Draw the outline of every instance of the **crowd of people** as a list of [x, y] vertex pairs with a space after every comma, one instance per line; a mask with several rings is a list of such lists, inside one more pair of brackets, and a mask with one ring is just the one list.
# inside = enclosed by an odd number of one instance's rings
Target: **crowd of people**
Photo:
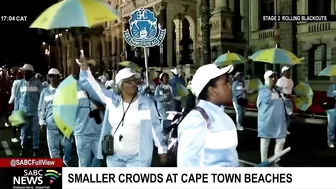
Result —
[[[154, 145], [156, 146], [159, 159], [164, 166], [170, 163], [167, 154], [171, 153], [171, 145], [166, 141], [173, 136], [167, 133], [175, 130], [176, 159], [171, 165], [180, 167], [239, 166], [237, 149], [238, 139], [237, 131], [243, 131], [243, 120], [246, 109], [248, 93], [258, 92], [258, 98], [256, 103], [258, 108], [258, 136], [260, 140], [260, 147], [261, 161], [266, 161], [270, 140], [274, 138], [276, 142], [274, 153], [279, 153], [283, 150], [291, 117], [293, 116], [293, 105], [290, 100], [294, 83], [290, 78], [290, 67], [285, 66], [282, 70], [282, 76], [279, 80], [275, 71], [266, 71], [264, 75], [265, 85], [257, 91], [248, 91], [241, 72], [236, 72], [233, 81], [230, 79], [233, 72], [233, 66], [219, 68], [213, 64], [201, 66], [196, 72], [192, 79], [187, 81], [179, 75], [177, 69], [171, 69], [171, 79], [168, 73], [159, 73], [156, 79], [147, 82], [143, 74], [136, 72], [130, 68], [123, 68], [116, 74], [99, 76], [92, 73], [86, 59], [80, 59], [80, 72], [71, 74], [78, 82], [77, 94], [79, 103], [73, 135], [67, 139], [56, 125], [52, 110], [54, 95], [62, 79], [61, 73], [55, 67], [49, 70], [46, 80], [43, 80], [39, 74], [34, 75], [34, 67], [26, 63], [20, 70], [1, 71], [1, 88], [4, 101], [9, 103], [9, 107], [5, 102], [2, 106], [9, 117], [11, 111], [23, 111], [25, 118], [25, 124], [18, 127], [13, 127], [12, 143], [21, 141], [22, 150], [20, 156], [25, 157], [30, 155], [27, 145], [28, 138], [32, 137], [33, 145], [33, 156], [39, 156], [39, 134], [41, 130], [46, 132], [49, 153], [51, 158], [62, 158], [65, 166], [72, 166], [71, 152], [75, 142], [78, 159], [78, 166], [83, 167], [100, 167], [105, 160], [108, 167], [150, 167], [152, 162]], [[224, 111], [224, 106], [232, 101], [236, 112], [236, 124]], [[178, 94], [178, 85], [182, 85], [188, 88], [190, 93], [185, 97], [181, 98]], [[174, 118], [170, 118], [169, 112], [176, 112]], [[19, 139], [16, 135], [19, 129], [21, 133]], [[6, 127], [11, 124], [6, 118]]]

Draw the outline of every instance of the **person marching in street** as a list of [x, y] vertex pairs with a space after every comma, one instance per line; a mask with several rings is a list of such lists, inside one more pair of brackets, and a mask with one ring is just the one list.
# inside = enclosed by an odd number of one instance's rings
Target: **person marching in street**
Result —
[[[283, 94], [281, 94], [286, 106], [288, 111], [291, 111], [288, 113], [292, 113], [293, 111], [293, 104], [291, 98], [292, 93], [294, 85], [294, 83], [292, 79], [291, 78], [291, 67], [285, 66], [284, 66], [281, 71], [283, 75], [281, 78], [279, 78], [276, 84], [280, 89], [282, 93]], [[291, 120], [288, 116], [287, 123], [287, 133], [289, 136], [290, 132], [288, 130]]]
[[160, 77], [161, 84], [156, 87], [154, 96], [157, 103], [158, 110], [161, 116], [163, 121], [166, 120], [167, 116], [167, 111], [174, 111], [174, 102], [172, 88], [168, 83], [169, 79], [169, 75], [166, 73], [162, 73], [161, 72]]
[[232, 95], [231, 86], [228, 80], [228, 75], [233, 69], [232, 65], [220, 69], [214, 64], [209, 64], [199, 67], [193, 78], [191, 85], [192, 90], [197, 98], [201, 101], [197, 104], [196, 110], [192, 110], [182, 121], [178, 127], [178, 142], [177, 167], [239, 167], [238, 154], [236, 148], [238, 144], [237, 130], [233, 121], [224, 111], [224, 107], [223, 105], [232, 101]]
[[[14, 104], [17, 103], [18, 105], [19, 101], [15, 99], [16, 93], [17, 90], [18, 92], [18, 87], [21, 81], [22, 78], [23, 80], [23, 74], [20, 69], [20, 71], [15, 71], [13, 69], [11, 73], [14, 75], [13, 78], [14, 80], [12, 84], [11, 91], [11, 95], [8, 104], [13, 107], [11, 109], [13, 110], [15, 106]], [[14, 144], [15, 143], [19, 142], [19, 140], [17, 136], [17, 133], [20, 129], [20, 127], [12, 127], [12, 135], [11, 140]], [[28, 137], [29, 139], [29, 136]]]
[[53, 100], [56, 90], [60, 83], [60, 73], [56, 68], [51, 68], [48, 72], [48, 77], [50, 81], [50, 86], [43, 89], [40, 97], [38, 109], [39, 121], [40, 126], [43, 131], [46, 129], [47, 137], [47, 141], [49, 152], [50, 158], [61, 158], [60, 143], [62, 147], [64, 156], [63, 161], [64, 165], [70, 166], [72, 146], [72, 142], [64, 136], [61, 132], [57, 127], [53, 114]]
[[246, 88], [245, 84], [243, 80], [243, 74], [240, 72], [236, 72], [235, 76], [234, 77], [234, 81], [232, 85], [233, 99], [233, 104], [236, 114], [236, 126], [238, 131], [243, 131], [244, 129], [242, 125], [246, 110], [247, 103]]
[[[281, 96], [281, 92], [277, 89], [276, 84], [278, 78], [275, 72], [269, 70], [264, 73], [265, 84], [259, 91], [257, 100], [258, 116], [258, 136], [260, 139], [260, 146], [261, 162], [267, 160], [268, 156], [268, 152], [270, 141], [271, 139], [275, 139], [276, 142], [274, 151], [274, 155], [281, 153], [284, 147], [286, 139], [287, 123], [287, 117], [289, 116], [287, 112], [286, 107]], [[277, 160], [275, 164], [276, 165], [279, 160]]]
[[[329, 148], [335, 148], [334, 144], [335, 140], [336, 124], [336, 106], [333, 106], [335, 107], [326, 111], [327, 115], [327, 119], [328, 123], [327, 132], [328, 144]], [[336, 84], [333, 84], [328, 88], [327, 93], [327, 97], [336, 98]]]
[[[99, 145], [98, 158], [102, 159], [106, 157], [106, 161], [108, 167], [150, 167], [152, 161], [153, 149], [153, 140], [157, 147], [161, 163], [166, 163], [167, 159], [167, 148], [166, 139], [162, 131], [162, 126], [156, 108], [152, 99], [138, 92], [137, 87], [137, 82], [141, 75], [129, 68], [125, 68], [119, 71], [116, 77], [117, 93], [111, 90], [107, 90], [100, 87], [98, 83], [94, 80], [86, 61], [80, 63], [81, 70], [79, 81], [81, 85], [89, 94], [93, 98], [104, 103], [106, 107], [105, 115]], [[113, 144], [113, 150], [107, 152], [104, 147], [104, 143]]]
[[177, 68], [173, 68], [175, 69], [171, 69], [171, 71], [173, 75], [171, 79], [169, 80], [169, 84], [172, 88], [174, 97], [174, 101], [175, 105], [174, 104], [175, 111], [180, 112], [182, 108], [181, 105], [180, 97], [178, 97], [177, 92], [177, 83], [179, 83], [183, 85], [184, 87], [185, 85], [185, 81], [179, 77], [178, 71]]
[[28, 134], [32, 133], [33, 147], [33, 157], [38, 156], [39, 146], [39, 133], [38, 114], [38, 105], [42, 88], [42, 82], [34, 77], [34, 70], [33, 66], [29, 64], [25, 64], [24, 66], [20, 68], [24, 74], [24, 79], [20, 80], [16, 88], [15, 95], [15, 99], [18, 103], [14, 102], [14, 110], [21, 110], [24, 114], [26, 123], [21, 127], [21, 144], [22, 150], [19, 156], [27, 156], [28, 154], [27, 148]]
[[[102, 127], [103, 112], [105, 108], [99, 101], [94, 100], [95, 98], [82, 86], [80, 80], [78, 83], [77, 94], [79, 102], [79, 107], [77, 111], [76, 121], [75, 123], [74, 132], [76, 147], [78, 158], [78, 163], [79, 167], [101, 167], [102, 161], [98, 157], [99, 154], [97, 154], [100, 143], [100, 135]], [[73, 77], [79, 81], [79, 70], [78, 68], [77, 73], [73, 74]], [[102, 86], [93, 76], [92, 77], [100, 87]]]

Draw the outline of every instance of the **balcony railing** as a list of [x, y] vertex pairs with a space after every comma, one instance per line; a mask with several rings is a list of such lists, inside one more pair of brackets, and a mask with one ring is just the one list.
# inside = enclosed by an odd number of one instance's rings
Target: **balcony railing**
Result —
[[298, 28], [297, 32], [299, 33], [297, 34], [311, 33], [322, 32], [336, 29], [336, 22], [310, 22], [308, 23], [298, 24], [297, 28]]
[[252, 40], [256, 40], [265, 39], [273, 38], [279, 33], [279, 29], [277, 28], [273, 28], [271, 29], [263, 30], [252, 32]]

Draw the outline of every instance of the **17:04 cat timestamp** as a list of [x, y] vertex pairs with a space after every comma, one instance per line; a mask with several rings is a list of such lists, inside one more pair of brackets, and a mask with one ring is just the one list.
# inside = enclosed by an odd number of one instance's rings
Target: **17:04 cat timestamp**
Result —
[[3, 22], [23, 22], [27, 21], [27, 16], [0, 16], [0, 21]]

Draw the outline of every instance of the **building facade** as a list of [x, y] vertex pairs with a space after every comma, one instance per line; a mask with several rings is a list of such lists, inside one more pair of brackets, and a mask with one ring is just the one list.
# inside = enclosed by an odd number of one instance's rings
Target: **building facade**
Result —
[[[285, 49], [294, 53], [300, 58], [304, 58], [301, 65], [294, 66], [293, 72], [293, 77], [298, 81], [302, 81], [309, 82], [313, 89], [317, 91], [325, 91], [330, 84], [334, 81], [334, 78], [317, 76], [320, 71], [330, 64], [336, 64], [336, 22], [282, 22], [278, 23], [270, 22], [263, 22], [261, 16], [264, 15], [335, 15], [336, 9], [336, 0], [330, 0], [319, 1], [313, 0], [251, 0], [246, 2], [246, 5], [244, 13], [249, 15], [250, 27], [249, 34], [245, 35], [248, 38], [250, 38], [250, 52], [255, 52], [258, 50], [266, 48], [274, 48], [277, 43], [280, 48]], [[249, 65], [249, 69], [255, 74], [260, 76], [267, 69], [272, 69], [272, 66], [256, 63], [252, 65]], [[280, 70], [278, 66], [277, 70]]]
[[[128, 20], [132, 12], [140, 7], [149, 8], [155, 12], [162, 27], [167, 30], [166, 38], [161, 46], [150, 48], [148, 53], [149, 65], [152, 70], [157, 69], [168, 70], [169, 68], [176, 67], [185, 72], [187, 76], [192, 75], [196, 68], [203, 64], [201, 41], [202, 40], [201, 25], [201, 0], [107, 0], [107, 3], [120, 11], [122, 18], [115, 21], [105, 23], [92, 29], [84, 34], [63, 33], [57, 37], [56, 42], [58, 51], [58, 65], [66, 75], [71, 73], [71, 70], [75, 69], [74, 60], [79, 56], [79, 49], [84, 49], [85, 55], [97, 61], [96, 62], [105, 69], [118, 69], [118, 63], [124, 59], [132, 60], [140, 65], [144, 65], [143, 49], [131, 47], [123, 40], [123, 32], [129, 27]], [[211, 7], [212, 15], [211, 22], [212, 26], [211, 31], [211, 44], [214, 55], [213, 57], [228, 51], [237, 52], [243, 55], [247, 48], [245, 39], [242, 31], [243, 21], [242, 16], [244, 0], [211, 0]]]
[[[261, 49], [279, 47], [292, 52], [303, 59], [303, 64], [293, 67], [293, 78], [298, 81], [308, 81], [314, 90], [325, 90], [334, 78], [316, 76], [326, 65], [336, 64], [336, 22], [262, 22], [262, 15], [334, 15], [336, 11], [336, 0], [252, 0], [211, 0], [210, 8], [212, 13], [211, 22], [211, 45], [213, 58], [228, 51], [247, 56]], [[124, 59], [132, 60], [140, 65], [144, 65], [143, 49], [130, 47], [123, 39], [123, 32], [129, 27], [128, 20], [132, 12], [140, 7], [149, 8], [155, 12], [162, 27], [167, 30], [166, 39], [160, 47], [154, 47], [149, 49], [149, 66], [154, 69], [168, 70], [173, 67], [177, 67], [185, 72], [188, 77], [193, 74], [196, 68], [203, 64], [201, 40], [202, 40], [201, 23], [202, 5], [201, 0], [106, 0], [108, 4], [119, 10], [122, 16], [120, 20], [105, 23], [92, 29], [83, 35], [64, 34], [56, 39], [58, 52], [58, 64], [65, 74], [69, 74], [79, 53], [79, 49], [84, 49], [85, 54], [96, 61], [102, 69], [118, 69], [118, 63]], [[237, 69], [262, 78], [264, 72], [268, 69], [273, 69], [272, 64], [250, 63], [238, 66]], [[276, 66], [275, 70], [280, 71], [280, 66]]]

